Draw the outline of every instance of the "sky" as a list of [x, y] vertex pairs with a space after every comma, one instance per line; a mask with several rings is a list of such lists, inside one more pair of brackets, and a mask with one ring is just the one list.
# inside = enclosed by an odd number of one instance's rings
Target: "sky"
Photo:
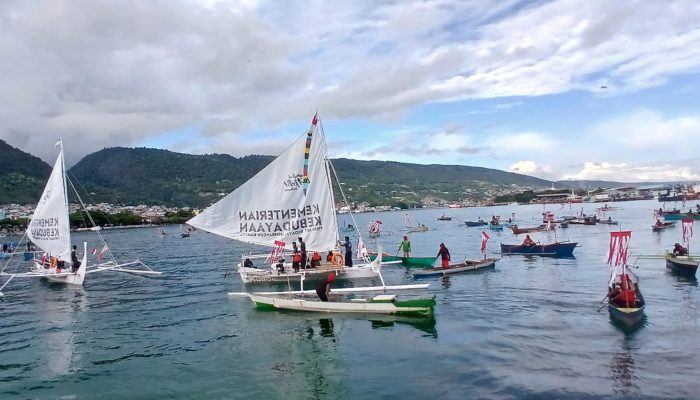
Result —
[[52, 164], [56, 156], [55, 141], [62, 136], [69, 165], [104, 147], [152, 147], [193, 154], [277, 155], [308, 128], [312, 117], [319, 111], [332, 158], [397, 161], [424, 164], [457, 164], [499, 169], [552, 180], [579, 179], [623, 181], [700, 181], [700, 1], [608, 0], [497, 1], [477, 0], [392, 1], [352, 0], [316, 1], [196, 0], [108, 1], [96, 0], [0, 1], [0, 138]]

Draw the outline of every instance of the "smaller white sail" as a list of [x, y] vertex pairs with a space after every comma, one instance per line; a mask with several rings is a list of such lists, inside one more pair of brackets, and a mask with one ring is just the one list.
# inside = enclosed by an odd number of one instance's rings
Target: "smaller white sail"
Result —
[[57, 256], [61, 260], [70, 262], [70, 225], [64, 174], [63, 148], [61, 143], [61, 148], [50, 177], [35, 210], [29, 225], [27, 233], [30, 240], [36, 244], [39, 248], [53, 256]]

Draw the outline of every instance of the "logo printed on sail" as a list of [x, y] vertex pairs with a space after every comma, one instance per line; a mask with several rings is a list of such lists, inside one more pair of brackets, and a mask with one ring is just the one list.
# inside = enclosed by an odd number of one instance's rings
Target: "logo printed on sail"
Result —
[[301, 189], [302, 185], [302, 175], [297, 173], [291, 173], [283, 183], [284, 189], [286, 191], [295, 191]]
[[239, 211], [239, 216], [240, 222], [239, 227], [241, 236], [281, 236], [319, 230], [323, 228], [323, 224], [319, 204], [309, 205], [301, 208], [247, 211]]
[[41, 239], [46, 240], [55, 240], [60, 239], [59, 218], [52, 217], [48, 218], [43, 218], [33, 219], [31, 222], [31, 233], [34, 239], [39, 240]]

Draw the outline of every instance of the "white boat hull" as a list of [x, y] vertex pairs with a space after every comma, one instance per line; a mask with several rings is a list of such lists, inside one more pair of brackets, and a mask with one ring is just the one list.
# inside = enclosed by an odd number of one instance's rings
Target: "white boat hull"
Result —
[[253, 294], [249, 294], [250, 299], [260, 308], [272, 307], [278, 309], [312, 312], [341, 313], [382, 314], [407, 314], [428, 315], [432, 313], [432, 307], [399, 307], [391, 302], [370, 302], [364, 301], [332, 302], [312, 301], [303, 299], [295, 298], [288, 299], [276, 297], [262, 296]]
[[326, 278], [330, 272], [336, 273], [336, 279], [351, 279], [374, 278], [378, 276], [369, 265], [353, 267], [336, 266], [330, 267], [324, 267], [301, 270], [297, 273], [287, 265], [284, 272], [271, 271], [270, 269], [246, 268], [241, 266], [237, 267], [243, 283], [254, 283], [285, 282], [289, 281], [298, 282], [303, 275], [305, 280], [320, 279]]

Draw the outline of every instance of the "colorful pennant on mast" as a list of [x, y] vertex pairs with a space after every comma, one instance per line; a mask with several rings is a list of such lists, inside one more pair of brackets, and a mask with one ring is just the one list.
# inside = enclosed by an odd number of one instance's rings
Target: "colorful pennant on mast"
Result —
[[309, 166], [309, 160], [313, 136], [316, 130], [317, 124], [317, 114], [315, 114], [312, 120], [311, 127], [307, 134], [304, 152], [304, 164], [303, 169], [302, 184], [304, 195], [306, 195], [310, 181], [309, 180], [309, 174], [308, 170]]

